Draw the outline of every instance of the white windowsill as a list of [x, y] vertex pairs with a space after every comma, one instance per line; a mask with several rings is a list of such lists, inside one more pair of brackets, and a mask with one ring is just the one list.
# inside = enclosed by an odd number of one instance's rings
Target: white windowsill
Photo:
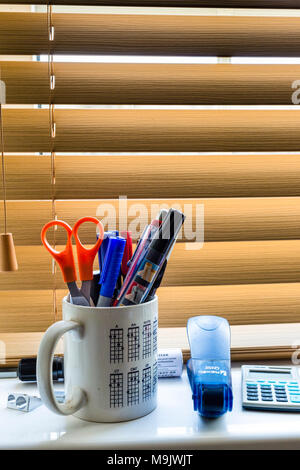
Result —
[[[140, 419], [123, 423], [101, 424], [86, 422], [73, 417], [65, 417], [53, 414], [44, 405], [29, 413], [24, 413], [6, 408], [7, 394], [11, 392], [37, 394], [37, 386], [30, 384], [23, 384], [16, 379], [0, 379], [0, 449], [159, 449], [243, 449], [247, 448], [260, 449], [300, 449], [300, 413], [283, 413], [248, 411], [243, 410], [241, 406], [240, 381], [240, 366], [233, 363], [233, 378], [234, 406], [233, 411], [216, 420], [203, 420], [193, 410], [190, 390], [186, 373], [179, 379], [159, 379], [158, 407], [154, 412]], [[62, 385], [55, 388], [62, 389]]]

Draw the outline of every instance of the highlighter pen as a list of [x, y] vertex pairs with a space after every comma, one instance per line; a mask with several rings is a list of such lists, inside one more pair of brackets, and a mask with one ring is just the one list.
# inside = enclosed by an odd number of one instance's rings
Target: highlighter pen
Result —
[[138, 268], [133, 280], [130, 284], [123, 298], [118, 305], [133, 305], [143, 303], [147, 297], [158, 274], [176, 238], [185, 218], [184, 214], [174, 209], [170, 209], [169, 213], [162, 224], [159, 228], [150, 244], [146, 253], [139, 264]]
[[122, 286], [116, 299], [113, 304], [115, 306], [119, 304], [121, 299], [123, 298], [126, 292], [128, 287], [132, 281], [138, 267], [138, 263], [143, 257], [147, 249], [159, 227], [159, 220], [154, 219], [151, 223], [143, 233], [142, 237], [139, 243], [138, 249], [136, 250], [131, 263], [129, 269], [125, 278]]
[[114, 293], [115, 288], [118, 278], [120, 274], [121, 264], [124, 252], [126, 241], [124, 238], [118, 237], [110, 237], [109, 240], [99, 283], [101, 284], [101, 288], [100, 293], [97, 304], [97, 307], [104, 307], [111, 306], [112, 300]]
[[149, 225], [146, 225], [140, 238], [139, 239], [132, 257], [127, 264], [129, 268], [131, 264], [135, 258], [138, 251], [141, 243], [145, 238], [146, 234], [149, 229]]
[[121, 265], [121, 271], [124, 278], [125, 278], [127, 273], [129, 269], [128, 262], [131, 260], [132, 256], [132, 241], [131, 232], [127, 231], [121, 231], [121, 236], [126, 239], [126, 243], [124, 251], [124, 253]]

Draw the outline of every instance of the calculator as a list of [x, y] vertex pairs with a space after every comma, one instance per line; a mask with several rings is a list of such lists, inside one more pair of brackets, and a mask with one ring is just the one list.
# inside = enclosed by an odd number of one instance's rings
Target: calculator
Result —
[[300, 367], [291, 367], [244, 365], [242, 368], [242, 404], [244, 408], [261, 410], [300, 411]]

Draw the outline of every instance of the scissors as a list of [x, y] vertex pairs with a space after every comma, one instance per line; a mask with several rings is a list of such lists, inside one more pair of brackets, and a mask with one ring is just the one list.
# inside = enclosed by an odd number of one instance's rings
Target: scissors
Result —
[[[42, 243], [59, 265], [63, 275], [64, 280], [67, 284], [70, 294], [70, 300], [73, 304], [85, 306], [90, 306], [90, 297], [91, 283], [93, 279], [93, 265], [94, 259], [102, 242], [104, 234], [103, 226], [97, 218], [93, 217], [84, 217], [75, 222], [73, 229], [65, 222], [61, 220], [53, 220], [49, 222], [42, 228], [41, 235]], [[91, 222], [96, 223], [99, 235], [97, 241], [93, 247], [89, 249], [83, 246], [78, 236], [78, 229], [84, 222]], [[47, 230], [53, 226], [61, 226], [67, 231], [67, 241], [65, 249], [59, 252], [52, 247], [47, 240], [46, 235]], [[73, 234], [76, 242], [80, 280], [83, 281], [80, 290], [76, 283], [77, 278], [72, 245], [72, 236]]]

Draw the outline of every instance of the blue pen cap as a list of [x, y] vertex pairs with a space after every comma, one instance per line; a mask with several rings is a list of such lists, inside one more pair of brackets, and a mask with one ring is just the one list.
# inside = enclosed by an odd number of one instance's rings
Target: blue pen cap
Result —
[[194, 410], [199, 412], [202, 417], [214, 418], [232, 410], [233, 398], [231, 376], [230, 349], [230, 326], [225, 318], [214, 316], [199, 316], [188, 319], [187, 329], [191, 352], [191, 358], [188, 362], [187, 366], [187, 370], [191, 388], [194, 405]]
[[[105, 255], [107, 250], [109, 239], [111, 237], [118, 237], [119, 233], [115, 230], [116, 231], [110, 231], [104, 232], [104, 235], [103, 240], [98, 251], [98, 258], [100, 271], [102, 271], [104, 264]], [[97, 239], [99, 238], [99, 234], [97, 232]]]
[[125, 247], [126, 241], [123, 237], [109, 237], [109, 240], [104, 261], [100, 279], [99, 283], [101, 284], [101, 296], [112, 298], [115, 288], [118, 277], [120, 273], [121, 263]]

